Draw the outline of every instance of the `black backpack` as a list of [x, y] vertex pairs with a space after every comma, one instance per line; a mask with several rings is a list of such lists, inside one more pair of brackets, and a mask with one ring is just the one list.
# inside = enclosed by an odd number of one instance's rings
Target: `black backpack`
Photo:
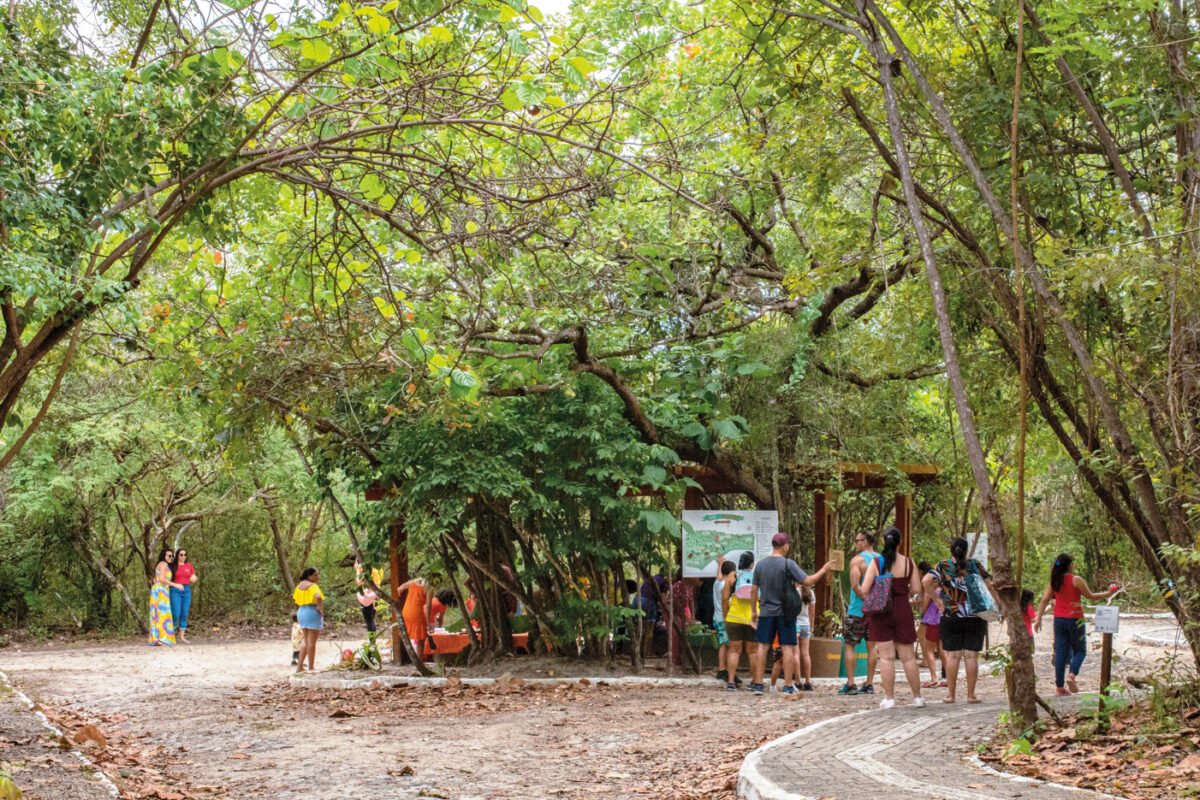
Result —
[[782, 604], [782, 616], [786, 619], [790, 619], [794, 620], [802, 612], [804, 603], [800, 593], [792, 582], [789, 580], [785, 587]]

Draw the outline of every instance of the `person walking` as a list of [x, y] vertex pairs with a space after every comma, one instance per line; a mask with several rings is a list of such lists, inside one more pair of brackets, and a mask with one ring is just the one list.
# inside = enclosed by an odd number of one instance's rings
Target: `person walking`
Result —
[[[874, 641], [870, 641], [867, 623], [862, 606], [865, 595], [861, 587], [869, 561], [876, 555], [874, 551], [875, 533], [864, 530], [855, 536], [853, 542], [857, 552], [849, 563], [849, 582], [851, 594], [846, 616], [843, 621], [844, 652], [843, 659], [847, 681], [838, 691], [838, 695], [874, 694], [872, 682], [876, 667], [877, 655]], [[861, 689], [855, 686], [858, 659], [857, 645], [866, 640], [868, 662], [866, 679]]]
[[172, 565], [174, 561], [174, 554], [170, 549], [164, 548], [160, 552], [155, 568], [155, 577], [150, 589], [149, 608], [149, 645], [154, 646], [172, 646], [176, 644], [175, 632], [169, 590], [182, 587], [172, 579]]
[[896, 707], [895, 690], [895, 659], [899, 658], [913, 694], [913, 706], [925, 708], [926, 702], [922, 696], [919, 670], [914, 651], [916, 632], [909, 597], [922, 592], [918, 570], [910, 558], [898, 552], [902, 536], [898, 528], [892, 527], [885, 531], [883, 553], [872, 558], [863, 581], [864, 594], [869, 595], [876, 582], [887, 576], [892, 578], [889, 590], [891, 602], [889, 609], [867, 614], [870, 640], [876, 642], [881, 678], [885, 696], [880, 705], [883, 710]]
[[941, 613], [940, 632], [947, 678], [947, 694], [944, 703], [955, 703], [959, 663], [964, 661], [967, 681], [967, 704], [981, 703], [975, 693], [978, 676], [978, 653], [982, 651], [988, 623], [982, 618], [972, 615], [968, 607], [967, 579], [975, 573], [986, 581], [988, 591], [994, 595], [989, 573], [977, 560], [967, 558], [969, 544], [965, 538], [957, 537], [950, 542], [951, 558], [939, 562], [935, 568], [938, 591], [936, 602]]
[[752, 613], [752, 624], [755, 628], [755, 640], [757, 644], [757, 654], [752, 660], [752, 679], [751, 690], [760, 696], [764, 691], [763, 679], [767, 652], [778, 635], [783, 662], [784, 694], [795, 694], [793, 669], [796, 661], [796, 646], [797, 642], [796, 617], [799, 609], [789, 615], [785, 614], [785, 592], [795, 590], [791, 584], [814, 585], [832, 568], [833, 562], [829, 561], [810, 577], [788, 555], [790, 541], [786, 533], [775, 533], [772, 539], [772, 554], [759, 562], [754, 569], [750, 601], [752, 606], [758, 605], [758, 610]]
[[1054, 560], [1049, 583], [1038, 606], [1036, 630], [1040, 631], [1043, 617], [1053, 599], [1054, 660], [1056, 695], [1068, 695], [1078, 693], [1077, 677], [1086, 655], [1086, 632], [1082, 602], [1083, 597], [1093, 601], [1107, 600], [1120, 590], [1114, 583], [1107, 592], [1093, 593], [1084, 579], [1074, 574], [1074, 557], [1063, 552]]
[[194, 564], [190, 562], [187, 551], [183, 549], [177, 549], [175, 554], [172, 572], [174, 582], [180, 585], [180, 588], [171, 587], [169, 592], [173, 620], [176, 631], [177, 641], [184, 643], [190, 643], [186, 636], [192, 597], [192, 588], [196, 582], [196, 576]]
[[320, 633], [323, 628], [324, 608], [324, 597], [319, 585], [319, 571], [313, 567], [308, 567], [302, 573], [293, 593], [293, 599], [297, 607], [297, 620], [302, 631], [303, 637], [300, 645], [296, 673], [305, 672], [304, 663], [307, 658], [309, 672], [315, 671], [315, 653]]

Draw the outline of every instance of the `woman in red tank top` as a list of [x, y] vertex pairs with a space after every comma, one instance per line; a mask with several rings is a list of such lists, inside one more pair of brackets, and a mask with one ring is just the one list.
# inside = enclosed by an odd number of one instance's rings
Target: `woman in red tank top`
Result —
[[1086, 653], [1086, 634], [1082, 602], [1083, 596], [1093, 601], [1107, 600], [1119, 590], [1115, 584], [1108, 592], [1096, 593], [1092, 592], [1084, 579], [1073, 573], [1074, 557], [1064, 553], [1055, 558], [1049, 584], [1038, 606], [1038, 614], [1035, 629], [1040, 631], [1043, 617], [1052, 599], [1054, 614], [1054, 652], [1056, 695], [1066, 695], [1078, 693], [1077, 677]]

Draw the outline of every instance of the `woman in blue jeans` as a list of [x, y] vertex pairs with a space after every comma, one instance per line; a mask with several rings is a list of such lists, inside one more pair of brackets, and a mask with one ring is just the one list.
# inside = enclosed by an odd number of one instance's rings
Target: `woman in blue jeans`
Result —
[[1056, 558], [1053, 564], [1049, 584], [1039, 604], [1035, 629], [1040, 631], [1043, 617], [1052, 599], [1054, 611], [1054, 655], [1056, 695], [1070, 695], [1078, 692], [1077, 678], [1086, 654], [1086, 635], [1082, 597], [1093, 601], [1106, 600], [1116, 593], [1119, 587], [1114, 583], [1107, 592], [1092, 592], [1084, 579], [1073, 573], [1074, 559], [1070, 554], [1063, 553]]
[[170, 601], [172, 616], [178, 641], [188, 643], [186, 632], [192, 597], [192, 587], [196, 580], [194, 566], [189, 560], [187, 551], [179, 548], [176, 552], [172, 569], [174, 583], [180, 584], [181, 588], [170, 587]]

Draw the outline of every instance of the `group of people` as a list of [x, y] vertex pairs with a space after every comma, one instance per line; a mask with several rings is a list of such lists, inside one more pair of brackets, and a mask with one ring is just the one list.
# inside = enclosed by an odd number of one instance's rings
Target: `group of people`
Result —
[[[854, 537], [855, 554], [848, 566], [851, 598], [843, 624], [845, 682], [838, 695], [875, 694], [872, 680], [878, 665], [884, 697], [881, 708], [896, 706], [896, 661], [900, 664], [916, 707], [926, 705], [921, 689], [947, 688], [943, 702], [956, 703], [960, 663], [966, 670], [966, 703], [978, 703], [979, 654], [984, 648], [988, 624], [970, 593], [983, 591], [996, 598], [990, 574], [978, 560], [968, 557], [969, 543], [961, 537], [951, 540], [949, 557], [932, 566], [900, 552], [901, 532], [893, 526], [883, 534], [881, 551], [875, 552], [876, 534], [865, 530]], [[771, 554], [756, 563], [753, 552], [743, 552], [736, 561], [722, 560], [712, 590], [712, 621], [718, 640], [718, 676], [732, 692], [742, 685], [737, 673], [743, 654], [749, 662], [751, 692], [764, 694], [767, 654], [775, 653], [771, 686], [782, 676], [784, 695], [813, 690], [811, 654], [813, 587], [835, 567], [832, 560], [810, 575], [788, 556], [791, 543], [786, 533], [773, 536]], [[1055, 691], [1060, 695], [1078, 692], [1077, 676], [1087, 652], [1082, 598], [1104, 601], [1120, 590], [1114, 583], [1106, 592], [1093, 592], [1074, 571], [1074, 557], [1064, 553], [1055, 558], [1048, 586], [1036, 607], [1027, 589], [1021, 599], [1026, 627], [1031, 638], [1051, 608], [1054, 618]], [[630, 581], [628, 607], [641, 611], [642, 629], [630, 627], [633, 646], [649, 648], [657, 619], [672, 627], [671, 658], [679, 665], [687, 653], [686, 630], [696, 617], [696, 580], [679, 577], [670, 586], [662, 576], [647, 579], [640, 589]], [[174, 644], [173, 619], [184, 642], [195, 571], [185, 551], [162, 552], [151, 597], [151, 643]], [[430, 592], [424, 579], [415, 578], [400, 585], [403, 623], [416, 655], [424, 660], [432, 632], [443, 625], [446, 611], [457, 604], [454, 591]], [[308, 567], [294, 589], [293, 663], [299, 672], [313, 669], [317, 643], [326, 613], [317, 568]], [[356, 563], [357, 595], [368, 632], [375, 632], [375, 605], [378, 598]], [[856, 685], [858, 646], [865, 641], [868, 660], [865, 683]], [[922, 684], [915, 646], [919, 640], [930, 679]], [[376, 586], [382, 576], [371, 575]]]
[[719, 577], [714, 586], [714, 625], [718, 639], [718, 677], [725, 680], [727, 690], [736, 691], [738, 687], [737, 670], [741, 655], [746, 654], [750, 662], [751, 678], [750, 690], [763, 695], [765, 667], [768, 651], [775, 647], [777, 654], [772, 683], [782, 674], [785, 694], [812, 690], [810, 652], [812, 587], [833, 568], [835, 562], [829, 561], [813, 574], [808, 574], [789, 558], [790, 540], [785, 533], [776, 533], [772, 540], [772, 553], [755, 564], [753, 552], [742, 553], [737, 563], [723, 561], [719, 568]]
[[195, 566], [190, 561], [186, 550], [164, 548], [160, 552], [154, 571], [154, 579], [151, 585], [149, 603], [149, 645], [154, 646], [174, 646], [176, 642], [189, 643], [186, 634], [192, 598], [192, 589], [196, 582]]
[[[876, 534], [863, 531], [854, 537], [856, 553], [849, 563], [851, 598], [843, 624], [845, 683], [838, 691], [840, 695], [875, 694], [872, 679], [878, 665], [883, 692], [882, 709], [896, 707], [896, 661], [910, 686], [913, 706], [925, 707], [922, 689], [945, 687], [944, 703], [957, 702], [960, 663], [966, 672], [966, 703], [978, 703], [979, 654], [984, 648], [988, 623], [971, 599], [972, 583], [983, 586], [995, 601], [995, 590], [985, 565], [969, 557], [969, 542], [959, 536], [951, 541], [949, 557], [932, 566], [899, 552], [902, 536], [894, 526], [883, 534], [881, 551], [875, 552]], [[787, 556], [790, 544], [785, 533], [774, 536], [772, 554], [755, 564], [753, 552], [742, 553], [737, 563], [723, 561], [714, 588], [714, 626], [718, 640], [718, 676], [732, 692], [742, 684], [736, 673], [743, 653], [750, 659], [751, 691], [763, 695], [766, 657], [773, 647], [776, 658], [771, 683], [783, 676], [785, 695], [812, 689], [809, 643], [812, 634], [810, 589], [833, 567], [832, 561], [810, 576]], [[1040, 629], [1044, 615], [1053, 607], [1056, 693], [1062, 695], [1078, 692], [1077, 677], [1087, 651], [1082, 598], [1104, 601], [1120, 590], [1114, 583], [1106, 592], [1093, 592], [1074, 571], [1074, 557], [1064, 553], [1056, 557], [1046, 591], [1035, 608], [1032, 591], [1024, 591], [1021, 600], [1028, 634]], [[865, 640], [868, 659], [866, 682], [856, 686], [858, 647]], [[920, 640], [930, 679], [922, 683], [914, 645]], [[880, 591], [869, 601], [878, 582]]]
[[[293, 600], [297, 608], [292, 617], [292, 663], [298, 673], [304, 672], [306, 660], [308, 671], [313, 671], [317, 644], [324, 625], [325, 614], [324, 595], [319, 585], [320, 575], [316, 567], [309, 567], [302, 573], [293, 593]], [[403, 601], [401, 614], [407, 634], [418, 658], [424, 659], [434, 630], [443, 626], [447, 609], [457, 605], [457, 597], [451, 589], [444, 589], [435, 593], [428, 591], [426, 580], [415, 578], [400, 584], [399, 593]], [[376, 633], [376, 605], [379, 598], [372, 585], [378, 586], [383, 574], [373, 569], [370, 583], [365, 579], [362, 564], [356, 561], [357, 600], [361, 609], [365, 627], [370, 634]], [[472, 604], [468, 599], [468, 613]]]

